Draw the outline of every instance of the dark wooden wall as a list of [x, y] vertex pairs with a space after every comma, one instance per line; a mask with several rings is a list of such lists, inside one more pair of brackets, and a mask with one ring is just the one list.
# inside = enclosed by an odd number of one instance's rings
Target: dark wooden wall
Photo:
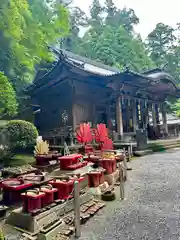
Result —
[[[48, 88], [44, 91], [40, 93], [35, 95], [36, 102], [40, 105], [41, 111], [35, 115], [35, 124], [41, 133], [42, 132], [60, 128], [64, 126], [62, 119], [62, 113], [66, 110], [68, 114], [68, 120], [67, 125], [72, 126], [74, 130], [80, 123], [87, 122], [91, 122], [94, 124], [98, 123], [99, 115], [106, 111], [106, 101], [104, 101], [107, 93], [107, 89], [102, 87], [95, 84], [91, 84], [85, 83], [76, 79], [68, 79], [67, 81], [61, 84]], [[101, 109], [101, 111], [98, 110]]]
[[58, 86], [54, 88], [46, 89], [48, 90], [38, 95], [36, 95], [36, 99], [41, 108], [41, 112], [36, 114], [35, 120], [35, 124], [40, 131], [44, 131], [62, 127], [64, 125], [62, 119], [62, 113], [66, 110], [68, 114], [68, 120], [67, 125], [73, 126], [72, 125], [72, 94], [70, 85], [68, 83], [64, 83], [64, 84]]

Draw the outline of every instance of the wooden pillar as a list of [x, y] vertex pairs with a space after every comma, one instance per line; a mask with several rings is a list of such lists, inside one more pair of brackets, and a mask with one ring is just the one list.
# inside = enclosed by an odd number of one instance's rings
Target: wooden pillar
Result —
[[137, 128], [137, 111], [136, 100], [134, 100], [133, 103], [133, 110], [132, 108], [133, 114], [133, 131], [136, 132]]
[[140, 117], [141, 115], [140, 122], [140, 129], [144, 129], [145, 127], [145, 103], [142, 99], [140, 102]]
[[145, 105], [145, 110], [146, 108], [145, 112], [146, 110], [145, 121], [145, 125], [147, 129], [147, 125], [149, 124], [149, 104], [146, 100]]
[[116, 119], [117, 131], [118, 135], [123, 136], [123, 123], [122, 114], [122, 110], [121, 97], [117, 97], [116, 102]]
[[156, 127], [157, 126], [157, 122], [156, 111], [156, 103], [152, 103], [152, 117], [153, 127]]
[[156, 119], [156, 123], [159, 124], [160, 123], [159, 114], [159, 104], [157, 102], [155, 105]]
[[139, 130], [140, 129], [141, 119], [141, 115], [140, 106], [140, 102], [139, 98], [136, 102], [136, 106], [137, 120], [137, 124], [136, 129]]
[[107, 126], [107, 127], [110, 131], [111, 129], [111, 123], [110, 125], [111, 121], [111, 113], [110, 106], [111, 108], [110, 101], [107, 101], [106, 110]]
[[149, 107], [147, 102], [148, 101], [144, 100], [141, 102], [141, 110], [142, 120], [142, 124], [141, 124], [143, 129], [147, 129], [148, 119], [148, 107]]
[[132, 109], [131, 101], [130, 97], [128, 97], [127, 102], [127, 108], [126, 106], [127, 112], [127, 132], [131, 132], [132, 126], [133, 126], [132, 119], [132, 113], [131, 109]]
[[167, 117], [165, 109], [165, 107], [164, 103], [161, 104], [162, 118], [163, 126], [165, 130], [165, 133], [168, 134], [168, 128], [167, 121]]
[[75, 88], [76, 87], [72, 86], [72, 129], [74, 134], [75, 132], [77, 123], [76, 114], [76, 108], [75, 99], [76, 93]]

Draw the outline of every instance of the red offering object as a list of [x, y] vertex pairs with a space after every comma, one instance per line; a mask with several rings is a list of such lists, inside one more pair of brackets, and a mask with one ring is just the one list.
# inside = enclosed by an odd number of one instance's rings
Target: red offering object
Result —
[[116, 171], [116, 160], [114, 159], [115, 160], [109, 159], [101, 159], [100, 162], [101, 167], [105, 169], [107, 174], [111, 174]]
[[43, 199], [42, 200], [42, 207], [44, 207], [54, 202], [55, 198], [55, 194], [58, 190], [57, 188], [53, 188], [53, 187], [49, 185], [47, 186], [41, 187], [41, 191], [45, 193], [45, 195]]
[[87, 165], [88, 162], [86, 161], [82, 162], [80, 162], [69, 166], [68, 165], [67, 170], [72, 170], [72, 171], [83, 167]]
[[67, 170], [69, 166], [75, 164], [79, 163], [79, 159], [83, 157], [82, 156], [81, 154], [71, 154], [71, 155], [59, 157], [58, 159], [60, 162], [60, 168], [63, 170]]
[[96, 142], [102, 143], [103, 142], [108, 138], [108, 131], [106, 127], [106, 125], [101, 123], [102, 124], [98, 124], [96, 129], [94, 129], [95, 138]]
[[105, 124], [98, 124], [96, 129], [94, 129], [94, 133], [96, 142], [100, 143], [99, 146], [99, 147], [101, 151], [108, 150], [113, 150], [113, 141], [109, 138], [108, 133], [108, 129], [107, 129]]
[[53, 180], [49, 182], [53, 187], [58, 189], [58, 199], [63, 200], [67, 199], [73, 196], [71, 196], [71, 195], [73, 188], [74, 180], [64, 181], [59, 180], [57, 179], [58, 180]]
[[89, 161], [95, 163], [100, 160], [101, 157], [100, 156], [92, 155], [90, 156], [89, 157]]
[[35, 210], [43, 208], [42, 207], [42, 200], [45, 196], [45, 193], [43, 192], [38, 192], [40, 191], [33, 189], [35, 190], [30, 190], [25, 193], [23, 193], [21, 194], [23, 201], [23, 211], [29, 213], [30, 213]]
[[92, 142], [93, 138], [91, 130], [91, 127], [89, 123], [83, 123], [82, 125], [81, 123], [79, 129], [77, 129], [76, 134], [77, 141], [82, 144], [86, 145], [88, 143]]
[[36, 161], [36, 165], [40, 166], [44, 166], [49, 165], [49, 161], [53, 160], [53, 155], [49, 155], [51, 154], [47, 155], [39, 155], [35, 156]]
[[33, 186], [33, 184], [29, 182], [27, 183], [26, 184], [23, 180], [15, 178], [10, 178], [12, 179], [8, 179], [3, 181], [2, 180], [1, 187], [3, 190], [3, 200], [4, 202], [13, 203], [11, 204], [21, 201], [21, 192]]
[[85, 148], [85, 152], [86, 154], [93, 153], [94, 150], [92, 146], [90, 145], [86, 145]]
[[105, 182], [103, 181], [104, 179], [104, 173], [100, 171], [95, 171], [93, 172], [89, 172], [88, 175], [88, 179], [89, 187], [98, 187], [101, 183]]
[[113, 141], [111, 139], [107, 138], [106, 138], [103, 143], [102, 146], [101, 150], [103, 151], [106, 150], [113, 150]]

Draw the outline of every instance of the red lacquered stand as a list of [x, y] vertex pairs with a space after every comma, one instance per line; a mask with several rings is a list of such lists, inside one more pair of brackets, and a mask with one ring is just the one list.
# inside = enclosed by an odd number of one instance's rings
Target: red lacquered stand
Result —
[[39, 166], [44, 166], [49, 165], [49, 161], [53, 160], [53, 156], [50, 154], [48, 155], [39, 155], [35, 156], [36, 161], [36, 165]]
[[59, 191], [58, 190], [57, 188], [53, 188], [52, 186], [42, 186], [40, 189], [41, 192], [45, 193], [45, 195], [43, 199], [42, 200], [42, 207], [44, 207], [54, 202], [55, 198], [55, 193]]
[[26, 183], [22, 181], [22, 182], [16, 178], [14, 178], [6, 180], [1, 183], [1, 187], [3, 190], [3, 201], [9, 204], [13, 204], [18, 202], [21, 201], [21, 193], [29, 188], [33, 186], [33, 184], [31, 183]]
[[101, 157], [99, 156], [94, 155], [90, 155], [89, 157], [89, 161], [94, 163], [98, 161], [98, 159], [99, 161]]
[[104, 182], [104, 173], [100, 171], [92, 171], [88, 173], [88, 179], [89, 187], [97, 187]]
[[105, 169], [106, 170], [106, 174], [111, 174], [116, 171], [116, 160], [114, 159], [101, 159], [100, 162], [101, 167]]
[[73, 170], [79, 169], [86, 166], [88, 162], [84, 161], [85, 162], [81, 162], [71, 165], [70, 164], [67, 168], [67, 170], [75, 171]]
[[88, 154], [93, 153], [94, 149], [93, 149], [92, 145], [85, 145], [85, 153]]
[[[27, 191], [26, 193], [22, 193], [21, 195], [23, 200], [23, 211], [27, 213], [30, 213], [34, 211], [35, 210], [41, 209], [43, 207], [42, 204], [43, 200], [41, 200], [45, 197], [45, 193], [43, 192], [35, 191], [35, 188], [34, 190], [30, 190], [29, 192]], [[34, 193], [36, 194], [33, 194]]]
[[58, 199], [63, 200], [67, 199], [73, 196], [71, 196], [71, 195], [73, 188], [74, 180], [64, 181], [59, 180], [57, 179], [58, 180], [53, 180], [49, 182], [53, 187], [58, 189]]
[[67, 170], [70, 165], [73, 165], [79, 163], [79, 159], [83, 157], [82, 156], [81, 154], [71, 154], [71, 155], [59, 157], [58, 159], [60, 162], [60, 169], [63, 170]]

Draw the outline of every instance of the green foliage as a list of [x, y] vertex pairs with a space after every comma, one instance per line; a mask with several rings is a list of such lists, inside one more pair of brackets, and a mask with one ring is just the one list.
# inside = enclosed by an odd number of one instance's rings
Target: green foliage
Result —
[[171, 27], [162, 23], [158, 23], [156, 26], [156, 27], [148, 36], [148, 47], [152, 58], [156, 63], [159, 66], [163, 65], [166, 61], [166, 54], [170, 52], [174, 44], [174, 42], [176, 39], [174, 32], [175, 30]]
[[0, 145], [0, 162], [6, 163], [4, 162], [9, 162], [9, 161], [12, 157], [13, 155], [10, 148], [8, 146], [4, 146]]
[[92, 30], [87, 33], [84, 38], [85, 42], [81, 45], [84, 50], [84, 53], [82, 50], [81, 54], [89, 57], [96, 60], [100, 60], [102, 62], [107, 65], [114, 66], [121, 66], [121, 69], [127, 66], [132, 70], [141, 71], [144, 69], [148, 69], [154, 67], [155, 65], [152, 60], [148, 56], [145, 47], [142, 41], [134, 36], [134, 39], [122, 25], [118, 28], [114, 28], [109, 25], [107, 25], [101, 29], [101, 33], [98, 34]]
[[60, 43], [62, 47], [68, 50], [70, 50], [74, 52], [77, 52], [79, 49], [79, 43], [81, 42], [81, 38], [78, 36], [80, 29], [80, 27], [87, 27], [87, 18], [85, 14], [80, 8], [76, 7], [71, 7], [70, 9], [69, 7], [70, 16], [69, 14], [70, 30], [68, 36], [65, 38], [61, 39]]
[[[158, 67], [162, 67], [173, 76], [177, 84], [179, 84], [180, 82], [180, 39], [179, 28], [179, 24], [177, 24], [177, 29], [174, 29], [171, 27], [162, 23], [158, 23], [155, 28], [148, 36], [147, 40], [147, 44], [150, 54], [151, 57], [154, 61]], [[178, 117], [180, 117], [180, 102], [179, 100], [175, 102], [175, 101], [170, 100], [169, 105], [170, 110], [175, 112]]]
[[36, 142], [36, 141], [38, 134], [36, 127], [31, 123], [26, 121], [20, 120], [13, 120], [8, 122], [3, 131], [4, 133], [7, 137], [7, 144], [13, 152], [13, 150], [19, 148], [25, 148], [23, 149], [33, 146]]
[[17, 105], [15, 92], [11, 84], [8, 80], [6, 76], [1, 72], [0, 73], [0, 118], [8, 117], [10, 116], [14, 116], [17, 112]]
[[174, 113], [175, 111], [176, 116], [180, 117], [180, 99], [178, 99], [175, 103], [171, 104], [171, 109]]
[[6, 74], [10, 74], [10, 67], [14, 71], [20, 70], [24, 71], [23, 67], [28, 71], [33, 72], [35, 64], [37, 64], [42, 60], [51, 60], [52, 56], [48, 49], [48, 45], [54, 43], [57, 39], [57, 37], [61, 37], [67, 34], [68, 26], [68, 14], [66, 10], [60, 5], [51, 4], [51, 8], [47, 5], [46, 1], [40, 1], [29, 0], [29, 3], [25, 0], [12, 0], [10, 1], [2, 0], [0, 4], [1, 8], [0, 15], [0, 31], [2, 35], [2, 39], [4, 44], [0, 46], [8, 50], [10, 54], [10, 59], [7, 58], [9, 68]]
[[5, 240], [5, 237], [3, 232], [1, 228], [0, 230], [0, 240]]
[[177, 37], [177, 30], [179, 29], [174, 29], [171, 27], [162, 23], [158, 23], [155, 28], [148, 36], [147, 40], [147, 44], [150, 54], [151, 57], [155, 62], [158, 67], [163, 67], [174, 77], [177, 82], [177, 84], [180, 80], [180, 68], [179, 64], [180, 58], [180, 41]]
[[18, 101], [22, 97], [22, 93], [27, 84], [31, 83], [33, 79], [36, 65], [37, 65], [42, 61], [51, 61], [53, 57], [49, 49], [49, 46], [55, 43], [58, 39], [67, 35], [69, 29], [68, 12], [58, 1], [50, 0], [1, 0], [0, 3], [0, 69], [12, 84], [16, 92]]
[[90, 17], [87, 21], [89, 25], [89, 29], [81, 39], [74, 38], [72, 40], [74, 44], [72, 48], [68, 49], [78, 54], [88, 57], [97, 61], [100, 61], [107, 65], [113, 66], [117, 66], [124, 70], [127, 65], [131, 70], [142, 71], [144, 68], [145, 70], [156, 66], [148, 55], [143, 42], [139, 37], [134, 36], [133, 31], [134, 25], [138, 24], [139, 20], [135, 13], [133, 9], [124, 8], [121, 10], [116, 7], [112, 0], [105, 0], [105, 6], [101, 5], [99, 0], [94, 0], [91, 6], [90, 13]]
[[90, 16], [91, 16], [88, 21], [90, 26], [91, 26], [95, 29], [94, 30], [98, 32], [103, 23], [103, 19], [102, 15], [103, 11], [103, 8], [100, 3], [99, 0], [93, 0], [93, 2], [90, 9]]

